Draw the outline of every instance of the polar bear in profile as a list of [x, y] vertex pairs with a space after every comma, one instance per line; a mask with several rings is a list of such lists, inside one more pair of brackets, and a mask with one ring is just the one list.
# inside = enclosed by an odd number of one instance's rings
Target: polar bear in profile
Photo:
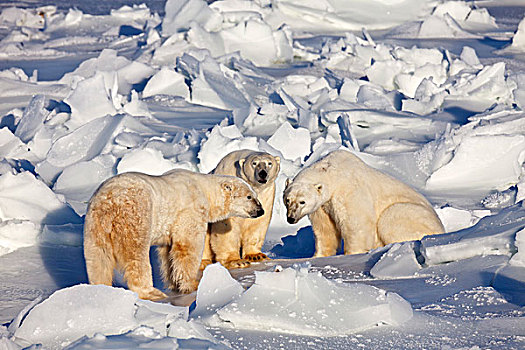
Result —
[[240, 150], [229, 153], [221, 160], [212, 173], [217, 174], [236, 176], [246, 181], [256, 192], [264, 210], [265, 214], [257, 219], [246, 219], [238, 217], [233, 217], [210, 225], [210, 234], [207, 238], [202, 262], [201, 269], [214, 261], [218, 261], [227, 268], [240, 268], [249, 266], [251, 261], [260, 261], [268, 258], [261, 250], [272, 215], [275, 193], [275, 182], [280, 170], [280, 158], [267, 153], [248, 150]]
[[88, 276], [90, 284], [101, 284], [112, 285], [115, 267], [122, 270], [129, 289], [137, 293], [142, 299], [159, 300], [167, 297], [164, 293], [153, 286], [152, 271], [149, 259], [150, 245], [157, 245], [162, 274], [165, 284], [171, 289], [186, 293], [196, 290], [198, 283], [197, 277], [202, 255], [208, 224], [236, 216], [247, 218], [255, 218], [261, 216], [264, 212], [255, 192], [246, 182], [236, 177], [201, 174], [177, 168], [160, 176], [152, 176], [140, 173], [125, 173], [106, 180], [97, 190], [90, 201], [84, 224], [84, 252]]
[[314, 257], [334, 256], [343, 238], [345, 254], [363, 253], [375, 248], [397, 242], [420, 239], [426, 235], [444, 233], [444, 227], [430, 204], [422, 195], [403, 183], [370, 167], [350, 152], [338, 149], [298, 173], [292, 182], [287, 182], [283, 197], [287, 210], [287, 219], [290, 224], [295, 223], [305, 215], [309, 216], [316, 240], [316, 251]]

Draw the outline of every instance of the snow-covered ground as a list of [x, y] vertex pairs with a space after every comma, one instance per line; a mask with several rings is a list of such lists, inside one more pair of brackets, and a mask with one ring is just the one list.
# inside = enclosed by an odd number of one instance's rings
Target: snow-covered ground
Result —
[[[525, 2], [518, 0], [455, 1], [389, 0], [330, 1], [326, 0], [226, 0], [207, 3], [201, 0], [93, 1], [29, 1], [1, 2], [0, 29], [0, 349], [18, 349], [41, 343], [45, 349], [211, 348], [354, 349], [525, 349], [525, 154]], [[82, 251], [82, 225], [88, 199], [99, 184], [112, 175], [132, 170], [155, 174], [177, 167], [208, 173], [226, 153], [243, 148], [266, 151], [282, 158], [274, 214], [263, 250], [273, 259], [231, 272], [212, 264], [204, 271], [199, 290], [191, 295], [170, 295], [170, 303], [145, 302], [127, 289], [88, 285]], [[366, 254], [312, 259], [315, 241], [307, 219], [288, 226], [281, 197], [285, 179], [332, 150], [342, 147], [352, 150], [367, 163], [415, 187], [429, 198], [443, 221], [448, 233], [385, 247]], [[156, 265], [155, 285], [162, 288]]]

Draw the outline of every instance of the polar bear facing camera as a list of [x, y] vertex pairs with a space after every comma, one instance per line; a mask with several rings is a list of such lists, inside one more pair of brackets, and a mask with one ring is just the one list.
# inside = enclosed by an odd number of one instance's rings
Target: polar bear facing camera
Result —
[[368, 166], [356, 156], [347, 151], [339, 150], [331, 153], [298, 173], [292, 182], [287, 182], [283, 197], [287, 210], [287, 219], [289, 223], [294, 224], [305, 215], [309, 216], [316, 240], [316, 248], [315, 257], [335, 255], [343, 238], [345, 254], [363, 253], [375, 248], [395, 242], [421, 239], [425, 235], [444, 233], [444, 227], [429, 202], [420, 194], [405, 184]]
[[196, 290], [198, 283], [197, 278], [208, 224], [234, 216], [257, 218], [264, 213], [255, 191], [244, 181], [232, 176], [206, 175], [177, 168], [160, 176], [152, 176], [140, 173], [125, 173], [106, 180], [97, 190], [90, 201], [84, 224], [84, 252], [88, 276], [90, 284], [101, 284], [112, 285], [115, 267], [122, 270], [129, 289], [137, 293], [143, 299], [158, 300], [166, 297], [165, 293], [153, 287], [152, 270], [149, 258], [150, 245], [157, 245], [162, 274], [166, 287], [186, 293]]
[[201, 268], [213, 262], [217, 261], [227, 268], [240, 268], [249, 266], [251, 261], [260, 261], [268, 258], [261, 250], [272, 215], [275, 193], [275, 180], [280, 170], [280, 158], [267, 153], [248, 150], [240, 150], [229, 153], [221, 160], [213, 172], [215, 174], [230, 175], [239, 177], [249, 183], [256, 193], [266, 214], [256, 219], [246, 219], [238, 217], [233, 217], [210, 225], [210, 234], [207, 238]]

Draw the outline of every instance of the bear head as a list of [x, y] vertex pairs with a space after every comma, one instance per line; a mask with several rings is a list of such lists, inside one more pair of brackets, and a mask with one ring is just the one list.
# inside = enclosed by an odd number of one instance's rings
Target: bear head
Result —
[[291, 224], [297, 223], [301, 218], [314, 212], [319, 209], [322, 205], [328, 201], [326, 188], [325, 184], [319, 182], [315, 183], [311, 183], [302, 181], [291, 181], [287, 179], [283, 196], [283, 200], [287, 210], [287, 222]]
[[254, 152], [247, 157], [239, 160], [239, 166], [247, 181], [253, 186], [264, 186], [265, 184], [272, 183], [278, 175], [280, 168], [280, 157], [261, 152]]
[[250, 185], [243, 180], [239, 178], [231, 176], [223, 176], [224, 179], [220, 185], [226, 199], [225, 202], [225, 207], [229, 207], [230, 216], [233, 216], [247, 218], [256, 218], [264, 215], [264, 210], [259, 200], [258, 200], [256, 192], [252, 189]]

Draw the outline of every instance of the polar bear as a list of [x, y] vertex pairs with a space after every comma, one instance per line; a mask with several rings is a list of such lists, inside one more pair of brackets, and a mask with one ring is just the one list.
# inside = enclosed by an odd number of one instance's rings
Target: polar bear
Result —
[[176, 169], [159, 176], [153, 176], [133, 172], [120, 174], [105, 181], [96, 191], [89, 203], [84, 226], [84, 252], [88, 276], [90, 284], [102, 284], [111, 285], [115, 268], [123, 269], [124, 277], [130, 290], [137, 292], [141, 299], [159, 300], [167, 297], [163, 292], [153, 287], [152, 270], [149, 259], [149, 250], [151, 245], [157, 245], [163, 280], [170, 289], [186, 293], [194, 291], [198, 285], [197, 277], [208, 224], [235, 216], [255, 218], [265, 214], [255, 192], [245, 181], [236, 177], [201, 174], [186, 170]]
[[251, 261], [261, 261], [269, 258], [261, 250], [272, 215], [275, 193], [275, 182], [280, 170], [280, 158], [267, 153], [248, 150], [238, 150], [230, 153], [224, 157], [213, 171], [214, 174], [230, 175], [239, 177], [249, 183], [256, 193], [266, 214], [256, 219], [246, 219], [238, 217], [233, 217], [210, 225], [210, 233], [207, 237], [201, 266], [201, 270], [208, 264], [217, 261], [227, 268], [240, 268], [249, 266]]
[[344, 254], [363, 253], [375, 248], [395, 242], [421, 239], [425, 235], [443, 233], [444, 227], [429, 202], [421, 195], [405, 184], [368, 166], [356, 156], [347, 151], [337, 150], [299, 172], [292, 182], [287, 181], [283, 197], [287, 210], [287, 219], [290, 224], [295, 223], [305, 215], [309, 216], [316, 240], [316, 251], [314, 257], [335, 255], [342, 238], [344, 241]]

